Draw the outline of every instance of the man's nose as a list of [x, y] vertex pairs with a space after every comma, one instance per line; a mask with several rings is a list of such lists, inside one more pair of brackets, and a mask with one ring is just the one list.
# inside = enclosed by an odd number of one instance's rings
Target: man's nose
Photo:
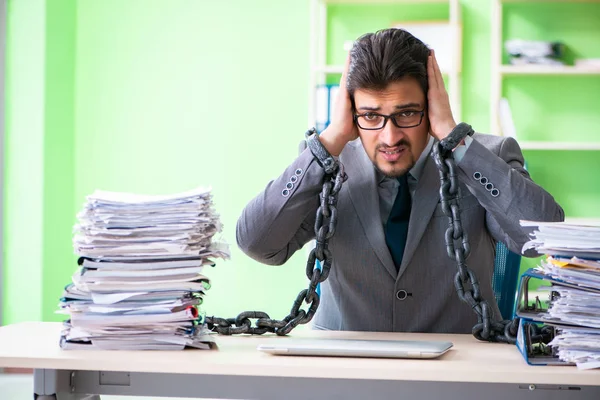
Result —
[[379, 136], [380, 142], [381, 142], [388, 146], [394, 146], [401, 139], [404, 134], [401, 128], [396, 127], [390, 118], [380, 132]]

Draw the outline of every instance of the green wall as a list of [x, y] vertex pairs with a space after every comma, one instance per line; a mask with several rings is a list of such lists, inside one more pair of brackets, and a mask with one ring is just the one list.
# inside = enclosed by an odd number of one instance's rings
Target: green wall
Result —
[[[86, 195], [97, 189], [151, 193], [171, 193], [209, 184], [213, 189], [215, 205], [224, 224], [223, 238], [232, 245], [232, 257], [207, 272], [214, 282], [204, 307], [208, 314], [232, 316], [243, 310], [262, 309], [278, 319], [286, 315], [297, 292], [305, 286], [304, 251], [299, 252], [283, 267], [267, 267], [245, 257], [235, 246], [235, 223], [244, 205], [290, 162], [307, 127], [309, 11], [308, 0], [269, 0], [212, 2], [179, 0], [23, 0], [9, 3], [8, 20], [6, 178], [5, 187], [4, 324], [25, 320], [62, 320], [62, 316], [53, 314], [61, 291], [75, 268], [71, 245], [71, 229]], [[598, 78], [565, 78], [558, 90], [547, 88], [555, 82], [546, 77], [546, 86], [531, 79], [511, 78], [504, 90], [511, 98], [518, 127], [525, 126], [531, 135], [547, 135], [561, 118], [545, 119], [544, 107], [584, 120], [575, 133], [582, 141], [598, 121], [590, 107], [598, 103]], [[481, 132], [489, 128], [490, 60], [490, 1], [463, 0], [463, 118]], [[600, 190], [594, 174], [580, 167], [582, 158], [598, 171], [597, 152], [527, 152], [528, 164], [534, 178], [548, 188], [573, 216], [600, 216], [596, 205]], [[426, 5], [390, 7], [330, 6], [330, 62], [339, 63], [344, 58], [340, 43], [403, 19], [431, 19], [447, 17], [447, 8]], [[586, 108], [586, 113], [560, 106], [564, 88], [570, 89], [569, 102]], [[592, 11], [586, 12], [588, 34], [600, 36]], [[506, 30], [520, 29], [509, 11]]]
[[298, 254], [287, 266], [280, 268], [266, 267], [248, 259], [235, 245], [235, 225], [244, 205], [287, 165], [296, 154], [298, 144], [306, 129], [308, 67], [308, 5], [307, 1], [275, 0], [214, 2], [179, 0], [152, 1], [152, 8], [146, 0], [79, 0], [77, 13], [76, 126], [75, 152], [76, 156], [75, 200], [79, 203], [96, 188], [147, 193], [168, 193], [186, 190], [198, 186], [212, 186], [215, 204], [224, 225], [223, 238], [231, 244], [233, 258], [208, 271], [213, 283], [204, 307], [209, 313], [232, 316], [243, 310], [263, 309], [279, 318], [288, 311], [295, 293], [304, 286], [302, 262], [303, 254]]
[[282, 268], [265, 267], [248, 259], [235, 247], [235, 223], [244, 205], [297, 154], [297, 145], [305, 133], [308, 95], [308, 3], [293, 1], [231, 1], [227, 2], [155, 1], [88, 0], [32, 1], [10, 2], [8, 38], [6, 177], [4, 324], [27, 320], [62, 320], [62, 316], [54, 314], [61, 291], [76, 267], [71, 244], [71, 229], [86, 195], [97, 189], [154, 193], [168, 193], [210, 185], [224, 225], [223, 239], [232, 244], [232, 260], [220, 263], [208, 272], [214, 283], [204, 307], [206, 311], [230, 316], [244, 309], [262, 309], [283, 318], [297, 292], [305, 286], [303, 260], [301, 252]]

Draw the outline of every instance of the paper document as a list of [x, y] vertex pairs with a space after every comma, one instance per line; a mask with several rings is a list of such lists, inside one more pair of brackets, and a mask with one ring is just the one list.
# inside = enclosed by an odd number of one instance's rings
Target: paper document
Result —
[[553, 223], [543, 222], [521, 221], [521, 225], [534, 228], [531, 241], [525, 244], [524, 249], [531, 248], [547, 256], [536, 269], [536, 273], [552, 284], [547, 290], [551, 293], [549, 306], [547, 311], [542, 318], [556, 326], [556, 335], [549, 344], [561, 360], [575, 364], [582, 369], [600, 368], [600, 227], [593, 224], [579, 224], [560, 222]]
[[66, 286], [61, 297], [58, 312], [68, 316], [62, 332], [61, 345], [63, 349], [142, 350], [180, 350], [184, 348], [209, 349], [215, 346], [214, 338], [207, 330], [200, 307], [206, 292], [211, 288], [205, 268], [215, 266], [215, 258], [228, 259], [230, 255], [228, 245], [214, 238], [223, 228], [213, 205], [211, 189], [199, 188], [185, 193], [154, 196], [98, 191], [87, 197], [74, 228], [73, 241], [74, 250], [79, 257], [78, 266], [72, 276], [72, 283]]

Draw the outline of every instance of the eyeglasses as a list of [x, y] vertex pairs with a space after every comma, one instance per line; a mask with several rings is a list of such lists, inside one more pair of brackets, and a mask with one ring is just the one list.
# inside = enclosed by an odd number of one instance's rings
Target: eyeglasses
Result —
[[389, 115], [384, 115], [373, 112], [369, 112], [354, 115], [354, 120], [358, 127], [365, 130], [376, 130], [383, 129], [390, 118], [394, 125], [399, 128], [410, 128], [418, 126], [422, 123], [424, 113], [424, 109], [420, 111], [412, 110], [405, 110]]

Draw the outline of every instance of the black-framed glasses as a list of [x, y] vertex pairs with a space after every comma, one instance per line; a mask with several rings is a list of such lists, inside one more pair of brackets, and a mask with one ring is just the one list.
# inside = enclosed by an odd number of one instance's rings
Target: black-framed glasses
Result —
[[394, 125], [399, 128], [410, 128], [418, 126], [421, 124], [425, 113], [425, 109], [419, 111], [413, 110], [405, 110], [389, 115], [384, 115], [373, 112], [368, 112], [361, 114], [354, 114], [354, 120], [358, 127], [365, 130], [379, 130], [384, 128], [388, 120], [391, 119]]

